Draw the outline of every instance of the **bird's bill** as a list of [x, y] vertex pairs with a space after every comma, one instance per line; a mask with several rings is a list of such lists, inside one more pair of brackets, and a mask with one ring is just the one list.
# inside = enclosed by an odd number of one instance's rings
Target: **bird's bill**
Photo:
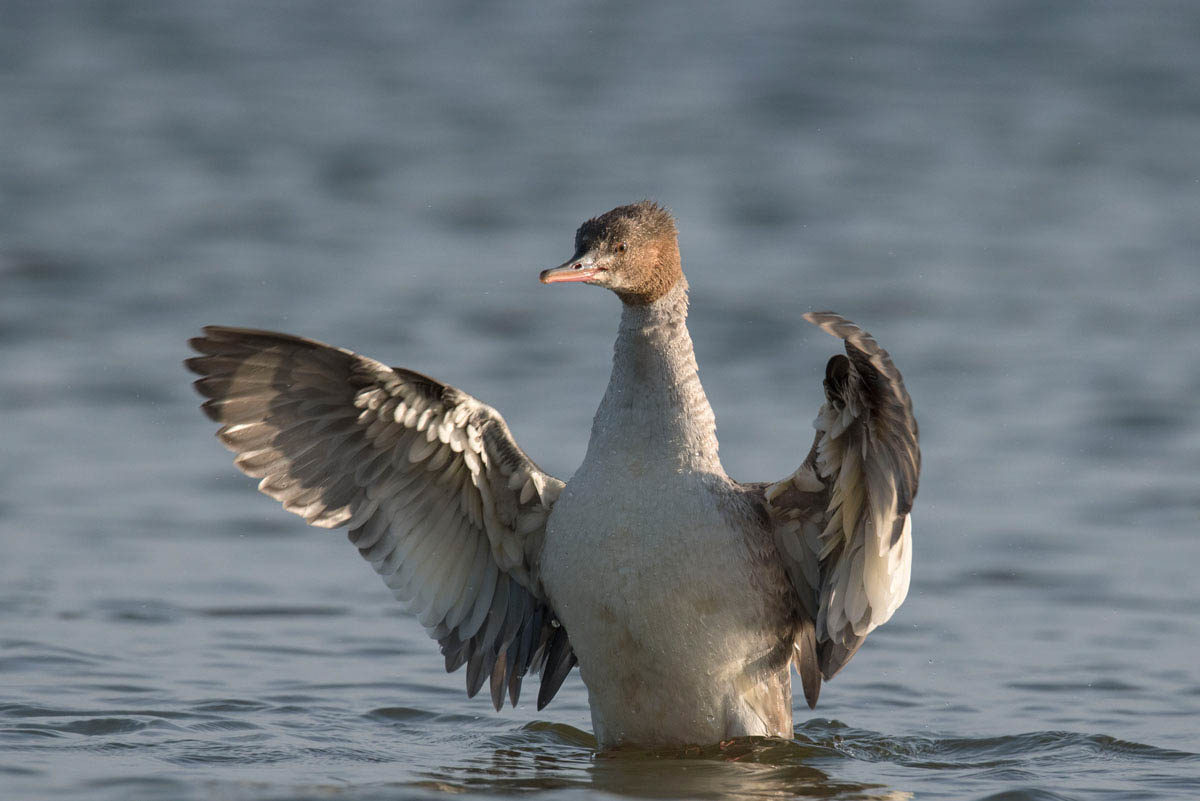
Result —
[[587, 254], [570, 259], [559, 266], [545, 270], [540, 273], [539, 280], [545, 284], [564, 282], [587, 282], [605, 269], [597, 264], [591, 254]]

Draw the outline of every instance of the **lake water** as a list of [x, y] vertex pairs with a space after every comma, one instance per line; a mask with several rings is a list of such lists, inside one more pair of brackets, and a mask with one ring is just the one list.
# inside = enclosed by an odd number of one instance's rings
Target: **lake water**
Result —
[[[1191, 799], [1200, 795], [1200, 7], [1193, 3], [762, 3], [711, 7], [687, 3], [201, 3], [0, 3], [0, 797], [16, 799], [401, 799], [540, 791], [543, 798]], [[795, 739], [716, 752], [597, 758], [577, 672], [541, 714], [530, 699], [498, 715], [443, 670], [435, 647], [339, 533], [310, 529], [255, 491], [214, 439], [180, 362], [202, 323], [288, 329], [435, 375], [498, 407], [531, 457], [563, 479], [577, 467], [607, 375], [619, 305], [599, 290], [539, 286], [536, 271], [568, 257], [581, 219], [646, 196], [674, 209], [693, 295], [692, 330], [730, 474], [747, 481], [781, 478], [804, 457], [833, 340], [799, 320], [803, 311], [830, 307], [865, 325], [894, 355], [916, 403], [926, 461], [915, 516], [915, 568], [908, 602], [825, 691], [814, 714], [798, 704]]]

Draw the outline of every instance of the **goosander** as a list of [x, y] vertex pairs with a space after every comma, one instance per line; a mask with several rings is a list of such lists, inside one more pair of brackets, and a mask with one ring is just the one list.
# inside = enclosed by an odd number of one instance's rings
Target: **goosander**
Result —
[[645, 200], [590, 219], [577, 230], [573, 258], [540, 274], [542, 283], [578, 282], [608, 288], [622, 300], [622, 312], [609, 384], [595, 417], [585, 459], [568, 483], [543, 472], [518, 446], [500, 414], [480, 400], [432, 378], [315, 341], [269, 331], [211, 326], [189, 343], [200, 355], [187, 360], [208, 417], [221, 424], [218, 436], [261, 490], [316, 527], [348, 529], [350, 540], [439, 644], [449, 672], [466, 665], [467, 694], [473, 697], [486, 682], [497, 711], [507, 696], [515, 707], [526, 673], [541, 673], [537, 709], [547, 705], [576, 664], [586, 688], [599, 747], [708, 744], [740, 736], [793, 737], [791, 668], [797, 669], [808, 706], [815, 706], [821, 684], [843, 669], [870, 632], [892, 616], [908, 592], [912, 551], [910, 512], [918, 484], [920, 452], [910, 397], [888, 354], [863, 330], [832, 312], [804, 314], [805, 319], [844, 341], [845, 354], [829, 359], [813, 445], [796, 471], [776, 482], [740, 483], [726, 475], [719, 458], [714, 415], [702, 388], [687, 324], [688, 285], [681, 268], [675, 221], [667, 209]]

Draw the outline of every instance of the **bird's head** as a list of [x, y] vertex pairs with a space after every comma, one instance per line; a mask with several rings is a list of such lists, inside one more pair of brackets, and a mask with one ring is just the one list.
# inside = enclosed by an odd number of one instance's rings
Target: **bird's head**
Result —
[[682, 277], [675, 221], [666, 209], [649, 200], [621, 206], [583, 223], [576, 232], [574, 256], [560, 266], [543, 271], [540, 275], [542, 283], [580, 282], [608, 288], [617, 294], [624, 303], [631, 305], [649, 304], [665, 295]]

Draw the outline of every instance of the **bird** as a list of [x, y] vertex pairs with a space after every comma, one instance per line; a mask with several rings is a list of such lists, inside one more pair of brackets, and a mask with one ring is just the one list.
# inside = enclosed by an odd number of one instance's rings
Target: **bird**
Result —
[[186, 360], [220, 440], [261, 491], [315, 527], [347, 529], [349, 540], [438, 643], [448, 672], [465, 666], [467, 695], [474, 697], [486, 683], [497, 712], [507, 697], [515, 708], [526, 675], [540, 675], [537, 710], [546, 707], [576, 665], [586, 688], [598, 749], [706, 745], [741, 737], [793, 737], [792, 669], [798, 674], [807, 705], [814, 708], [822, 685], [846, 666], [870, 632], [890, 618], [908, 594], [912, 556], [911, 511], [918, 486], [921, 458], [912, 401], [891, 356], [865, 331], [832, 311], [801, 315], [844, 343], [826, 366], [812, 445], [794, 472], [774, 482], [738, 482], [727, 475], [718, 456], [715, 417], [700, 381], [687, 319], [689, 302], [674, 215], [658, 202], [640, 201], [591, 218], [578, 227], [572, 258], [539, 274], [543, 284], [578, 283], [610, 289], [621, 301], [621, 313], [609, 384], [596, 412], [584, 461], [568, 482], [546, 473], [519, 447], [500, 412], [469, 394], [425, 375], [299, 336], [245, 328], [208, 326], [189, 345], [198, 355]]

